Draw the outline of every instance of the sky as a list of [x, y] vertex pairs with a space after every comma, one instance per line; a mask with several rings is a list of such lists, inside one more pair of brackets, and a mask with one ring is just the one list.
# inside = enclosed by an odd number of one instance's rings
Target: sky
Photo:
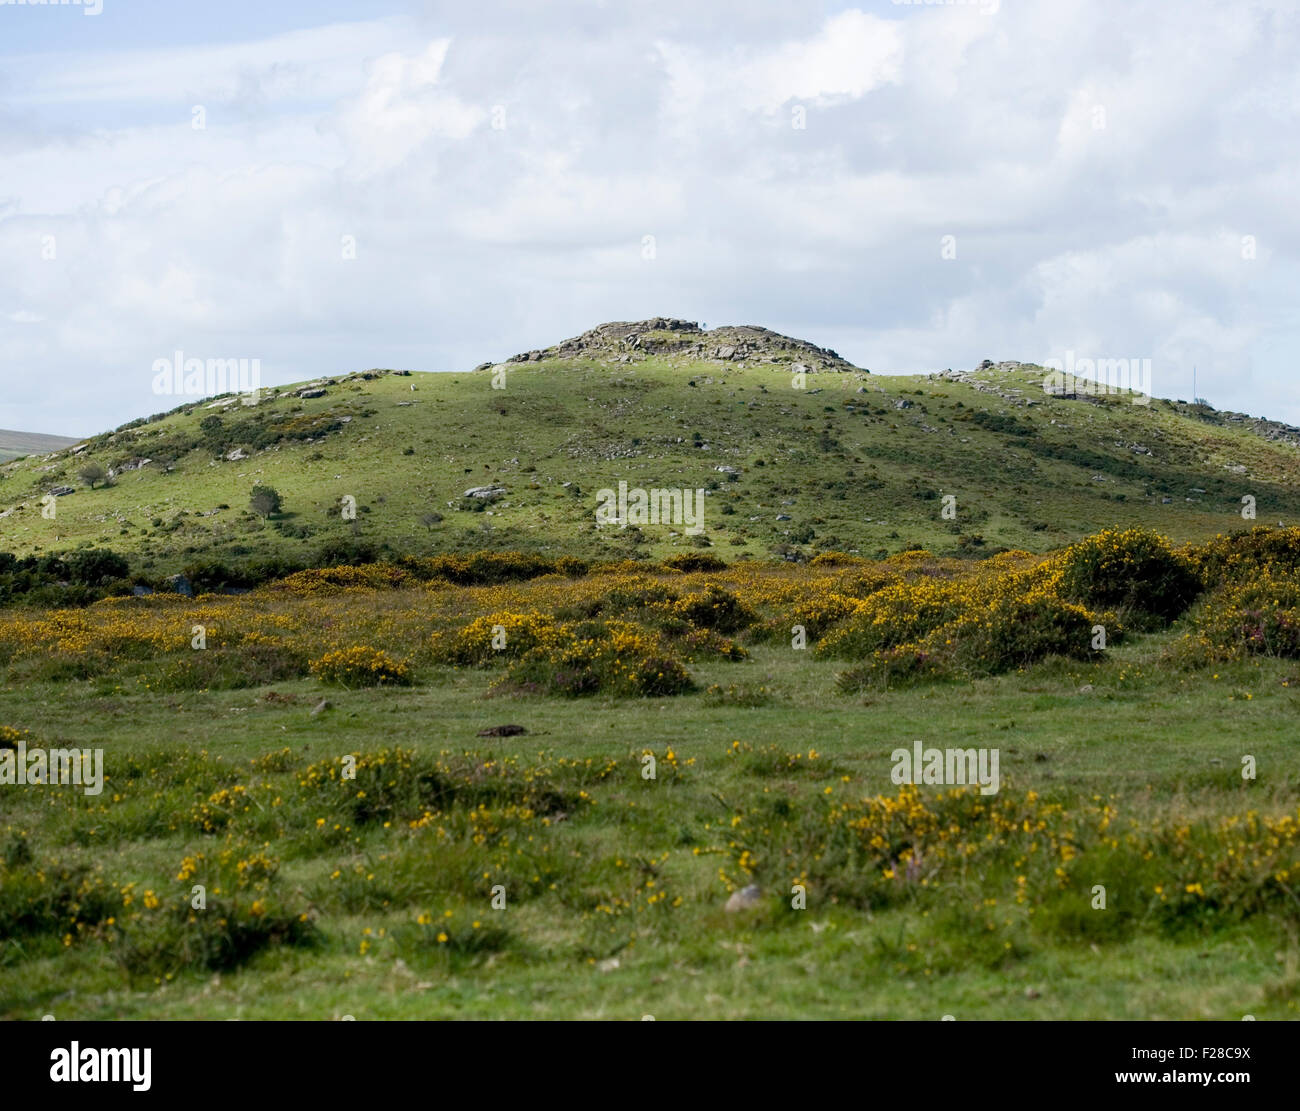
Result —
[[973, 369], [981, 360], [1150, 359], [1152, 394], [1190, 399], [1195, 392], [1217, 406], [1300, 423], [1300, 204], [1300, 7], [1295, 0], [976, 0], [966, 3], [801, 3], [796, 0], [477, 0], [473, 3], [114, 0], [42, 5], [0, 1], [0, 428], [83, 436], [181, 403], [157, 390], [158, 366], [182, 357], [257, 360], [265, 386], [376, 367], [455, 372], [565, 339], [601, 322], [672, 315], [712, 325], [756, 323], [830, 348], [875, 373]]

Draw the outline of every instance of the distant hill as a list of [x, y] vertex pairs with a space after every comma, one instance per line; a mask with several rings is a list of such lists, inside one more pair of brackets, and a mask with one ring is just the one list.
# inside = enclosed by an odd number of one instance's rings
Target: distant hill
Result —
[[[874, 556], [920, 545], [940, 553], [979, 555], [1007, 547], [1046, 551], [1107, 526], [1145, 525], [1185, 541], [1257, 523], [1241, 519], [1242, 497], [1255, 498], [1259, 523], [1300, 523], [1300, 429], [1186, 402], [1045, 390], [1043, 368], [1010, 362], [909, 377], [872, 375], [824, 349], [759, 328], [700, 329], [689, 322], [662, 319], [603, 325], [570, 341], [461, 373], [366, 372], [264, 391], [255, 407], [233, 397], [192, 402], [57, 452], [0, 465], [0, 550], [24, 554], [93, 544], [122, 550], [146, 570], [165, 570], [216, 557], [231, 563], [273, 554], [309, 560], [329, 543], [369, 543], [399, 553], [511, 548], [592, 558], [636, 558], [707, 546], [725, 559], [803, 559], [832, 549]], [[632, 489], [705, 489], [703, 533], [691, 537], [678, 525], [597, 522], [598, 493], [623, 481]], [[258, 483], [281, 492], [285, 511], [266, 520], [250, 511], [250, 491]], [[113, 472], [110, 486], [91, 489], [78, 475], [92, 461]], [[40, 498], [60, 487], [55, 520], [42, 517]]]
[[72, 446], [80, 442], [74, 438], [4, 430], [0, 430], [0, 462], [28, 455], [48, 453]]

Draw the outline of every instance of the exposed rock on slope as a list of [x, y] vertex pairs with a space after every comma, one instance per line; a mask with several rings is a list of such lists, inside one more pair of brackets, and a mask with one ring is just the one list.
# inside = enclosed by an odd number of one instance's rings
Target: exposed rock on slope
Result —
[[[578, 336], [547, 348], [518, 354], [506, 361], [516, 363], [552, 360], [589, 360], [607, 362], [634, 362], [650, 356], [680, 356], [696, 361], [729, 362], [748, 365], [775, 364], [801, 365], [809, 372], [861, 371], [833, 351], [756, 326], [723, 326], [703, 331], [696, 322], [659, 317], [636, 322], [613, 322], [602, 324]], [[495, 364], [485, 362], [477, 369], [485, 369]]]

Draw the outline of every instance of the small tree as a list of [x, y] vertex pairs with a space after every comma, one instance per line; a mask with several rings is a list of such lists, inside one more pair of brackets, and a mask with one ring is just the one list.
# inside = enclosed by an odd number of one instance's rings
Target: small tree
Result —
[[79, 478], [94, 490], [98, 482], [108, 483], [108, 474], [104, 467], [99, 463], [91, 462], [83, 466], [78, 472]]
[[280, 494], [272, 487], [264, 485], [255, 485], [251, 491], [250, 506], [251, 510], [266, 519], [282, 511], [282, 499]]

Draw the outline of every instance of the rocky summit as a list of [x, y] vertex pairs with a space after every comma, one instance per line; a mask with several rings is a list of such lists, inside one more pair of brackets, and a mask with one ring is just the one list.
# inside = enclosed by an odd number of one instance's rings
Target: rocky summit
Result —
[[[723, 326], [705, 330], [696, 322], [672, 318], [658, 317], [640, 321], [605, 323], [551, 347], [516, 354], [506, 361], [512, 363], [541, 362], [549, 360], [630, 363], [654, 356], [677, 356], [696, 361], [711, 361], [744, 365], [784, 364], [795, 370], [800, 366], [808, 372], [863, 372], [835, 352], [761, 327], [749, 325]], [[486, 370], [496, 364], [487, 362], [475, 369]]]

